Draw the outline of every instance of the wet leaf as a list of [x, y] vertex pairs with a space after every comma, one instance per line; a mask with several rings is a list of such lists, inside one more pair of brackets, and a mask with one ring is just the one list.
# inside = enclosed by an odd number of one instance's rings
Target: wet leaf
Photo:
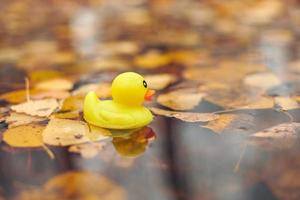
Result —
[[93, 91], [96, 93], [99, 98], [107, 98], [111, 96], [111, 84], [105, 83], [102, 83], [98, 84], [90, 84], [84, 85], [80, 87], [71, 93], [76, 96], [82, 96], [87, 94], [88, 92]]
[[39, 90], [52, 90], [50, 91], [68, 90], [72, 89], [73, 85], [74, 84], [70, 81], [69, 80], [60, 78], [61, 79], [56, 79], [46, 80], [35, 85], [35, 88]]
[[35, 100], [40, 99], [54, 98], [57, 99], [64, 99], [70, 96], [70, 93], [66, 91], [42, 91], [38, 92], [38, 93], [34, 95], [30, 95], [30, 98]]
[[186, 112], [182, 112], [170, 111], [152, 107], [150, 109], [154, 114], [169, 117], [173, 117], [179, 119], [183, 121], [190, 122], [206, 122], [214, 120], [218, 118], [219, 117], [217, 114], [209, 113], [198, 113]]
[[135, 65], [142, 68], [151, 69], [161, 67], [170, 63], [171, 59], [170, 58], [167, 54], [160, 54], [159, 52], [155, 51], [150, 51], [145, 54], [137, 56], [134, 60]]
[[264, 130], [257, 132], [253, 134], [249, 137], [249, 144], [262, 146], [263, 147], [275, 147], [282, 148], [289, 147], [292, 145], [299, 139], [300, 123], [292, 122], [294, 123], [283, 123]]
[[12, 106], [11, 105], [11, 110], [12, 110], [18, 113], [23, 113], [34, 116], [47, 117], [55, 111], [59, 106], [59, 105], [56, 99], [45, 99], [43, 100], [31, 100], [27, 102]]
[[11, 146], [16, 147], [24, 148], [33, 147], [39, 147], [43, 146], [42, 133], [45, 127], [37, 125], [24, 125], [22, 126], [15, 127], [7, 130], [3, 133], [3, 141], [4, 141]]
[[83, 104], [84, 96], [80, 95], [74, 95], [76, 96], [71, 96], [67, 98], [63, 101], [63, 105], [62, 106], [61, 111], [75, 111], [82, 110], [83, 106]]
[[37, 70], [32, 72], [31, 72], [29, 76], [30, 80], [30, 81], [34, 83], [43, 81], [56, 78], [61, 77], [64, 75], [61, 72], [53, 70]]
[[60, 146], [66, 146], [88, 142], [101, 140], [106, 139], [109, 134], [108, 130], [96, 127], [90, 129], [87, 124], [82, 121], [78, 121], [65, 119], [51, 119], [48, 124], [46, 128], [43, 132], [43, 139], [44, 143], [51, 145]]
[[26, 190], [20, 193], [17, 197], [17, 199], [24, 200], [38, 200], [42, 199], [47, 200], [62, 199], [60, 200], [66, 199], [95, 200], [100, 198], [102, 200], [110, 200], [114, 199], [118, 200], [121, 199], [127, 200], [126, 192], [123, 188], [113, 181], [106, 177], [94, 173], [82, 171], [70, 171], [56, 176], [47, 181], [42, 188], [38, 189], [34, 189]]
[[272, 73], [259, 73], [257, 74], [253, 74], [246, 76], [244, 80], [244, 84], [248, 86], [255, 87], [259, 88], [263, 90], [267, 90], [271, 88], [279, 85], [282, 83], [278, 77]]
[[148, 75], [144, 76], [144, 77], [147, 82], [150, 89], [160, 90], [165, 88], [172, 83], [174, 83], [177, 79], [177, 77], [173, 75], [169, 74], [156, 74], [152, 75]]
[[[0, 96], [0, 99], [3, 99], [11, 103], [20, 103], [26, 101], [26, 90], [18, 90], [10, 92], [4, 94]], [[30, 95], [34, 95], [39, 93], [40, 91], [35, 89], [31, 89], [33, 90], [30, 90]]]
[[187, 110], [191, 109], [195, 107], [200, 103], [202, 99], [205, 95], [204, 93], [198, 93], [194, 91], [187, 89], [181, 89], [183, 90], [178, 90], [159, 95], [157, 99], [157, 102], [162, 105], [169, 108], [176, 110]]
[[220, 133], [226, 129], [233, 120], [237, 118], [237, 115], [231, 114], [222, 114], [216, 119], [211, 121], [206, 125], [201, 127], [203, 127], [207, 128], [217, 133]]
[[20, 113], [11, 112], [9, 116], [5, 118], [7, 119], [5, 120], [8, 125], [8, 128], [11, 128], [16, 127], [22, 125], [26, 125], [32, 123], [39, 122], [45, 120], [45, 118], [34, 116], [32, 116]]
[[296, 100], [293, 99], [289, 97], [276, 97], [274, 98], [275, 100], [275, 105], [281, 109], [284, 110], [289, 110], [299, 108], [299, 106]]
[[80, 112], [78, 111], [68, 111], [64, 112], [58, 112], [51, 115], [51, 119], [53, 116], [54, 118], [67, 119], [80, 119]]
[[78, 153], [84, 158], [92, 158], [96, 156], [97, 156], [98, 153], [104, 148], [105, 144], [103, 143], [87, 143], [83, 144], [73, 145], [69, 147], [68, 151], [74, 153]]

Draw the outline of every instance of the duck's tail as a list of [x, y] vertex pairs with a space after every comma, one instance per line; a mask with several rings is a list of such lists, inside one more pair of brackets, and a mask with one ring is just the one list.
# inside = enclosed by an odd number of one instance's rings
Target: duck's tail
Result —
[[97, 110], [97, 106], [100, 100], [99, 101], [98, 97], [95, 92], [91, 91], [85, 96], [83, 108], [84, 114], [84, 119], [88, 122], [95, 118], [95, 110]]

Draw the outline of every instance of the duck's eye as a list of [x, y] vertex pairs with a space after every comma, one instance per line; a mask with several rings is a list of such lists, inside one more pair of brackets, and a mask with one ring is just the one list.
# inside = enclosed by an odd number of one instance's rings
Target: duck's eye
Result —
[[144, 79], [143, 84], [143, 85], [146, 89], [147, 87], [147, 83]]

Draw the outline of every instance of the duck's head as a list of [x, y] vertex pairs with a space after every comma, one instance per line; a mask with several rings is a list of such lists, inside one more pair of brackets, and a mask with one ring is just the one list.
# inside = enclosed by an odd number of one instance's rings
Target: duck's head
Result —
[[136, 73], [132, 72], [126, 72], [119, 75], [113, 80], [112, 85], [112, 95], [113, 101], [114, 101], [121, 104], [131, 106], [139, 106], [143, 104], [144, 100], [150, 100], [154, 92], [153, 90], [148, 89], [147, 83], [142, 76]]

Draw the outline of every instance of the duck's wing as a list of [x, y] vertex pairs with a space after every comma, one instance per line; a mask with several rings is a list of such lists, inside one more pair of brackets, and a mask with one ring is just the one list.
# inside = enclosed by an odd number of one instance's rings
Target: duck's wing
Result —
[[126, 113], [116, 113], [104, 110], [100, 109], [102, 110], [98, 110], [98, 117], [102, 119], [105, 124], [107, 124], [107, 128], [125, 129], [133, 127], [136, 123], [136, 120], [130, 114]]

